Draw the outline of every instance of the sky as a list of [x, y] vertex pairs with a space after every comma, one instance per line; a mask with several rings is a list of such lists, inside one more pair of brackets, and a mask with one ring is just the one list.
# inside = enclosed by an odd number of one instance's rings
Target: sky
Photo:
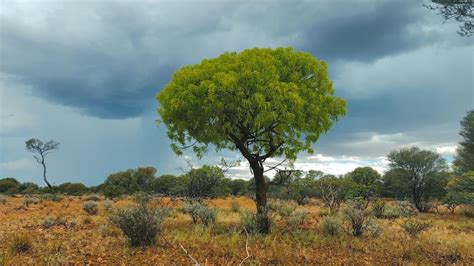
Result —
[[[154, 166], [159, 174], [180, 174], [188, 159], [195, 166], [218, 163], [222, 157], [232, 160], [243, 159], [237, 152], [210, 152], [199, 161], [191, 152], [178, 158], [171, 150], [165, 127], [156, 124], [158, 103], [154, 97], [170, 79], [173, 72], [185, 65], [199, 63], [202, 59], [215, 57], [226, 51], [238, 51], [255, 47], [293, 47], [327, 62], [329, 75], [337, 95], [347, 100], [347, 114], [313, 145], [315, 154], [301, 153], [293, 167], [305, 171], [313, 169], [333, 174], [343, 174], [359, 166], [370, 166], [381, 172], [387, 170], [388, 162], [385, 156], [391, 151], [414, 145], [437, 152], [451, 162], [459, 140], [459, 122], [469, 109], [474, 108], [474, 54], [473, 37], [462, 37], [457, 34], [458, 24], [444, 20], [434, 12], [423, 7], [423, 1], [410, 0], [266, 1], [196, 1], [12, 1], [0, 0], [0, 177], [14, 177], [23, 182], [35, 182], [42, 185], [42, 168], [25, 148], [25, 141], [33, 137], [45, 140], [51, 139], [61, 143], [59, 149], [47, 156], [48, 176], [51, 183], [79, 182], [94, 186], [100, 183], [111, 173], [142, 166]], [[228, 172], [232, 178], [250, 178], [248, 164], [244, 163]], [[269, 161], [268, 166], [278, 162], [277, 158]]]

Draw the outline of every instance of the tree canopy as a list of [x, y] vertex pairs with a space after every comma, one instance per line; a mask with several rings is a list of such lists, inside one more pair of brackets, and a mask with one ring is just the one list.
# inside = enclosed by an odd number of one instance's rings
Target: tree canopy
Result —
[[459, 134], [464, 138], [459, 144], [456, 157], [454, 163], [455, 170], [459, 173], [465, 173], [470, 171], [474, 171], [474, 110], [469, 110], [466, 115], [461, 122], [461, 130]]

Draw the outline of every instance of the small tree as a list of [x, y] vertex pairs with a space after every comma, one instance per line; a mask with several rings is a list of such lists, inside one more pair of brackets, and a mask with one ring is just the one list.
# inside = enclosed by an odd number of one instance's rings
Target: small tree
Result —
[[349, 180], [335, 177], [335, 176], [328, 175], [316, 181], [315, 188], [316, 186], [316, 192], [318, 196], [322, 199], [325, 204], [329, 209], [332, 214], [338, 211], [342, 202], [346, 199], [348, 193], [351, 186], [351, 182]]
[[434, 152], [426, 150], [422, 150], [417, 147], [412, 147], [410, 148], [404, 148], [398, 151], [393, 151], [388, 155], [388, 159], [390, 162], [390, 168], [398, 170], [398, 173], [405, 177], [409, 182], [409, 186], [411, 191], [413, 202], [416, 208], [421, 212], [427, 211], [425, 201], [429, 199], [432, 194], [438, 190], [444, 188], [445, 184], [442, 183], [446, 176], [447, 165], [444, 159], [438, 154]]
[[230, 194], [230, 189], [227, 185], [227, 181], [222, 171], [219, 167], [213, 166], [209, 166], [205, 165], [201, 168], [191, 169], [187, 174], [189, 178], [188, 193], [186, 194], [192, 198], [204, 198], [208, 197], [213, 198]]
[[46, 169], [45, 156], [54, 150], [58, 149], [60, 143], [52, 140], [45, 142], [35, 138], [33, 138], [26, 141], [26, 149], [30, 152], [35, 153], [38, 155], [34, 155], [34, 157], [38, 163], [42, 165], [43, 169], [43, 177], [45, 182], [50, 189], [52, 188], [51, 184], [48, 181], [46, 175]]
[[191, 146], [198, 157], [202, 157], [210, 144], [218, 150], [223, 149], [238, 150], [248, 162], [255, 179], [256, 189], [257, 218], [260, 233], [268, 233], [270, 229], [267, 206], [267, 186], [264, 176], [266, 159], [273, 157], [284, 157], [290, 159], [296, 159], [298, 153], [302, 151], [313, 152], [312, 144], [316, 142], [321, 134], [330, 129], [334, 121], [345, 114], [345, 101], [335, 96], [331, 81], [327, 78], [326, 63], [315, 59], [310, 53], [296, 52], [290, 48], [264, 49], [255, 48], [236, 53], [225, 53], [217, 58], [203, 61], [199, 64], [184, 67], [173, 74], [172, 79], [157, 96], [160, 105], [158, 111], [162, 120], [168, 129], [168, 135], [173, 142], [172, 147], [177, 154], [182, 154], [183, 150]]
[[346, 175], [356, 184], [351, 191], [354, 197], [359, 197], [367, 201], [371, 200], [374, 197], [379, 196], [382, 186], [381, 179], [381, 175], [377, 171], [370, 167], [358, 167], [351, 172]]

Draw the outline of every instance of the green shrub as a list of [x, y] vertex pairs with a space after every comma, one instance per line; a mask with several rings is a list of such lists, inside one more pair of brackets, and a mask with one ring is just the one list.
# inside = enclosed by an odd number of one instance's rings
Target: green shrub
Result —
[[19, 234], [14, 234], [12, 238], [11, 237], [10, 250], [13, 253], [23, 253], [31, 250], [32, 248], [32, 243], [31, 236], [25, 233], [17, 233]]
[[293, 229], [302, 225], [303, 225], [304, 222], [309, 213], [307, 210], [303, 209], [301, 210], [297, 210], [293, 211], [286, 219], [285, 218], [287, 226], [291, 229]]
[[107, 199], [103, 202], [104, 208], [107, 212], [110, 212], [112, 210], [113, 206], [113, 202], [110, 200]]
[[342, 226], [342, 223], [340, 219], [334, 216], [327, 216], [322, 219], [320, 223], [320, 227], [322, 231], [325, 235], [334, 236], [339, 234], [341, 230]]
[[464, 207], [463, 205], [463, 213], [466, 217], [473, 218], [474, 218], [474, 206], [465, 205]]
[[89, 195], [85, 197], [84, 200], [85, 201], [99, 201], [101, 200], [100, 196], [96, 195]]
[[46, 229], [50, 228], [54, 226], [66, 226], [67, 224], [67, 222], [65, 218], [54, 216], [48, 216], [42, 220], [41, 225]]
[[52, 194], [46, 193], [45, 194], [41, 194], [39, 197], [43, 200], [48, 200], [52, 201], [59, 202], [64, 199], [64, 197], [60, 195], [56, 194]]
[[386, 205], [384, 201], [380, 200], [376, 200], [378, 201], [375, 201], [372, 207], [372, 211], [373, 215], [377, 218], [382, 218], [384, 215]]
[[0, 204], [5, 205], [7, 202], [7, 197], [6, 197], [2, 195], [0, 195]]
[[297, 207], [295, 203], [287, 201], [281, 200], [272, 200], [268, 202], [268, 209], [273, 212], [277, 214], [282, 218], [284, 218], [290, 216]]
[[386, 206], [382, 215], [382, 218], [387, 219], [396, 219], [400, 217], [401, 215], [400, 210], [397, 208], [389, 206]]
[[377, 224], [373, 222], [369, 223], [366, 229], [370, 236], [374, 238], [376, 238], [380, 237], [383, 232], [383, 231], [382, 227]]
[[215, 222], [217, 215], [217, 210], [213, 208], [210, 208], [206, 205], [205, 204], [195, 200], [192, 200], [184, 202], [183, 207], [182, 206], [181, 211], [190, 215], [194, 223], [202, 222], [206, 226], [211, 224]]
[[119, 229], [105, 225], [101, 225], [99, 229], [103, 237], [116, 237], [120, 235], [120, 233]]
[[230, 208], [232, 212], [239, 212], [241, 208], [240, 204], [236, 201], [235, 200], [231, 202], [231, 208]]
[[364, 231], [367, 227], [370, 221], [370, 212], [367, 210], [363, 210], [349, 206], [343, 210], [343, 214], [346, 220], [349, 222], [352, 229], [352, 235], [357, 237], [362, 235]]
[[85, 201], [83, 205], [83, 210], [87, 213], [91, 215], [96, 215], [98, 211], [98, 204], [94, 201]]
[[431, 222], [427, 221], [429, 222], [419, 221], [421, 220], [408, 219], [410, 220], [407, 220], [403, 223], [401, 225], [405, 230], [411, 237], [416, 237], [417, 235], [431, 226]]
[[[395, 207], [398, 211], [399, 212], [401, 217], [410, 217], [416, 215], [417, 215], [418, 211], [413, 207], [413, 204], [407, 201], [396, 201], [395, 206]], [[426, 205], [425, 207], [427, 207]]]
[[24, 206], [29, 207], [29, 205], [33, 204], [36, 205], [40, 203], [40, 199], [31, 197], [26, 197], [25, 199], [24, 197], [23, 204]]
[[258, 227], [256, 214], [252, 212], [248, 211], [244, 211], [240, 213], [240, 220], [242, 225], [246, 230], [249, 234], [258, 234], [259, 232]]
[[122, 230], [122, 231], [127, 238], [131, 246], [135, 247], [138, 246], [143, 246], [143, 247], [155, 245], [156, 241], [156, 235], [161, 231], [163, 222], [168, 213], [168, 209], [162, 208], [152, 208], [145, 204], [140, 204], [136, 206], [128, 208], [114, 210], [109, 216], [109, 221], [115, 226]]

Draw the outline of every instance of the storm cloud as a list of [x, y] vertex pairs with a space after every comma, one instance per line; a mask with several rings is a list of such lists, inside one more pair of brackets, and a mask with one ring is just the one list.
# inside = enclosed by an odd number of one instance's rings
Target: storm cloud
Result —
[[[190, 1], [80, 1], [2, 2], [0, 10], [0, 147], [0, 174], [17, 176], [26, 180], [34, 180], [34, 163], [23, 148], [25, 137], [53, 138], [63, 143], [60, 158], [56, 159], [59, 167], [50, 171], [61, 180], [68, 180], [72, 171], [88, 184], [98, 183], [108, 173], [142, 165], [154, 165], [160, 173], [176, 171], [183, 160], [172, 155], [164, 128], [155, 125], [157, 103], [154, 96], [170, 79], [173, 72], [184, 65], [198, 63], [203, 59], [217, 56], [225, 51], [240, 51], [247, 48], [292, 46], [297, 50], [309, 52], [329, 64], [329, 76], [333, 80], [337, 95], [347, 99], [348, 114], [315, 144], [316, 153], [333, 159], [320, 166], [339, 174], [356, 165], [369, 165], [383, 169], [383, 155], [392, 150], [410, 144], [444, 152], [450, 157], [458, 140], [459, 120], [474, 104], [473, 39], [458, 37], [456, 23], [446, 22], [422, 6], [422, 1], [403, 0], [381, 1]], [[303, 155], [300, 162], [307, 170], [312, 159], [316, 166], [316, 155]], [[96, 154], [97, 159], [86, 168], [80, 167], [87, 154]], [[197, 164], [217, 162], [219, 154], [212, 154]]]

